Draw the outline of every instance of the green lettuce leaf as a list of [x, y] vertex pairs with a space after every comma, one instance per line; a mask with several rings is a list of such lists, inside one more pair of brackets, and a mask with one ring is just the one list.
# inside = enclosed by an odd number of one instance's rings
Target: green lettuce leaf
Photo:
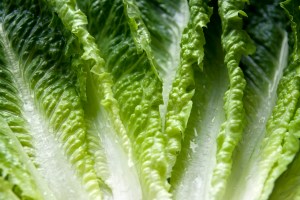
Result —
[[[249, 37], [242, 28], [242, 20], [239, 14], [244, 12], [239, 10], [243, 8], [244, 2], [219, 1], [219, 13], [221, 20], [215, 14], [212, 21], [213, 25], [208, 24], [207, 34], [204, 37], [208, 39], [208, 43], [204, 47], [204, 58], [203, 72], [197, 73], [196, 86], [196, 93], [193, 99], [194, 103], [186, 132], [187, 138], [183, 145], [184, 149], [179, 158], [185, 162], [179, 161], [175, 168], [174, 177], [175, 192], [179, 200], [187, 195], [190, 199], [202, 198], [203, 199], [220, 199], [224, 192], [226, 186], [226, 182], [231, 171], [232, 153], [242, 135], [244, 114], [242, 101], [245, 82], [239, 63], [242, 55], [246, 55], [254, 51], [254, 47]], [[201, 191], [198, 194], [192, 193], [193, 190]], [[222, 25], [222, 33], [220, 30], [220, 22]], [[225, 92], [224, 103], [222, 99]], [[220, 49], [224, 48], [224, 53]]]
[[46, 192], [48, 188], [42, 188], [41, 182], [38, 181], [37, 174], [32, 163], [29, 158], [24, 152], [22, 145], [2, 117], [1, 116], [0, 121], [1, 128], [0, 131], [1, 140], [0, 141], [0, 156], [1, 160], [0, 167], [0, 199], [42, 199], [43, 197], [42, 193]]
[[[179, 1], [175, 6], [175, 3], [166, 3], [139, 1], [132, 7], [137, 6], [140, 11], [124, 9], [121, 1], [116, 1], [111, 5], [107, 4], [109, 7], [105, 9], [105, 4], [94, 2], [95, 8], [100, 9], [95, 5], [103, 5], [103, 8], [111, 13], [108, 18], [104, 13], [96, 17], [92, 16], [90, 22], [90, 29], [91, 33], [97, 27], [98, 32], [94, 34], [99, 47], [103, 51], [103, 56], [107, 62], [106, 66], [113, 76], [115, 83], [113, 87], [115, 96], [119, 103], [121, 110], [121, 117], [133, 142], [133, 146], [138, 160], [137, 167], [141, 174], [141, 184], [151, 188], [150, 191], [143, 191], [145, 198], [169, 198], [170, 195], [161, 191], [161, 185], [164, 185], [163, 190], [167, 191], [169, 187], [166, 180], [169, 175], [172, 165], [167, 162], [165, 146], [167, 145], [166, 138], [162, 132], [164, 112], [159, 112], [159, 108], [162, 103], [162, 89], [167, 88], [171, 78], [166, 76], [168, 72], [177, 68], [176, 61], [172, 60], [172, 50], [170, 46], [170, 41], [162, 42], [158, 42], [161, 38], [165, 38], [177, 29], [176, 23], [170, 18], [176, 14], [184, 1]], [[149, 39], [147, 32], [150, 34], [150, 39], [154, 42], [144, 47], [145, 52], [140, 52], [136, 37], [145, 37]], [[106, 27], [102, 22], [110, 23], [112, 19], [117, 20], [115, 27]], [[157, 52], [153, 51], [155, 62], [147, 49], [161, 49]], [[157, 63], [158, 77], [153, 69], [153, 63]], [[134, 16], [135, 22], [128, 20], [128, 15]], [[114, 13], [124, 13], [124, 16], [115, 17]], [[138, 20], [139, 27], [136, 29], [132, 28]], [[90, 10], [87, 15], [100, 12]], [[178, 40], [178, 38], [170, 38], [171, 41]], [[154, 189], [155, 181], [157, 186]], [[158, 10], [155, 15], [154, 10]], [[168, 62], [172, 62], [173, 66]], [[135, 94], [129, 96], [130, 93]]]
[[214, 200], [229, 199], [235, 200], [298, 199], [299, 132], [300, 114], [299, 43], [300, 3], [295, 0], [287, 0], [280, 4], [279, 0], [212, 0], [177, 0], [173, 1], [149, 0], [2, 0], [0, 6], [0, 199], [79, 199], [122, 199], [126, 200], [155, 199], [205, 199]]
[[[101, 192], [99, 184], [100, 180], [96, 175], [91, 157], [88, 152], [88, 143], [86, 139], [87, 132], [81, 100], [74, 86], [77, 80], [76, 75], [71, 71], [72, 57], [67, 53], [68, 49], [67, 41], [71, 35], [64, 35], [65, 31], [61, 23], [45, 2], [33, 1], [21, 1], [15, 2], [5, 1], [1, 3], [1, 40], [4, 47], [1, 56], [7, 64], [6, 70], [14, 75], [13, 81], [18, 92], [22, 100], [21, 112], [16, 108], [13, 114], [15, 118], [24, 116], [29, 123], [28, 128], [32, 138], [31, 143], [25, 145], [25, 147], [31, 145], [34, 150], [40, 153], [34, 158], [37, 168], [45, 179], [50, 179], [46, 182], [57, 198], [72, 198], [70, 191], [75, 190], [74, 195], [82, 193], [78, 198], [85, 198], [87, 192], [93, 200], [101, 198]], [[59, 179], [64, 180], [68, 184], [65, 189], [60, 188]], [[12, 128], [17, 137], [19, 133], [17, 129]], [[21, 121], [18, 125], [26, 128]], [[11, 123], [9, 117], [8, 124]], [[12, 102], [16, 101], [12, 98]]]
[[242, 10], [247, 0], [236, 1], [232, 1], [219, 1], [219, 13], [222, 25], [222, 32], [221, 41], [225, 54], [224, 61], [228, 70], [229, 82], [229, 89], [226, 91], [224, 99], [225, 103], [224, 104], [225, 115], [226, 121], [222, 124], [220, 132], [217, 138], [217, 144], [216, 165], [212, 180], [212, 188], [211, 193], [214, 198], [217, 199], [221, 198], [224, 194], [226, 186], [227, 180], [231, 172], [233, 152], [241, 138], [244, 126], [245, 113], [244, 109], [243, 100], [245, 85], [246, 84], [243, 73], [239, 65], [242, 56], [254, 53], [255, 47], [247, 33], [247, 32], [242, 29], [243, 23], [243, 18], [248, 15]]
[[300, 185], [299, 180], [300, 182], [299, 165], [300, 162], [299, 157], [299, 152], [298, 152], [293, 161], [288, 167], [288, 169], [276, 180], [274, 188], [269, 198], [271, 200], [277, 200], [281, 199], [292, 200], [296, 200], [300, 199], [299, 188]]
[[181, 43], [181, 58], [179, 67], [175, 78], [173, 82], [171, 92], [169, 98], [167, 112], [166, 116], [165, 133], [168, 137], [168, 157], [171, 162], [175, 164], [176, 156], [181, 150], [181, 143], [190, 113], [192, 106], [192, 102], [191, 100], [194, 94], [195, 83], [194, 82], [194, 67], [198, 66], [201, 70], [202, 69], [204, 53], [203, 48], [205, 41], [202, 28], [206, 26], [212, 13], [212, 9], [208, 6], [206, 1], [190, 1], [189, 6], [191, 16], [187, 26], [184, 30]]
[[18, 91], [14, 82], [13, 74], [8, 69], [8, 65], [12, 65], [12, 63], [8, 63], [7, 58], [6, 60], [4, 52], [8, 45], [3, 41], [4, 33], [1, 25], [0, 32], [1, 37], [0, 44], [0, 63], [1, 69], [0, 74], [1, 78], [0, 87], [0, 106], [1, 110], [0, 114], [5, 120], [18, 139], [21, 144], [26, 152], [30, 157], [34, 157], [34, 150], [32, 144], [32, 136], [30, 135], [26, 121], [22, 115], [22, 102], [18, 93]]
[[[299, 140], [294, 143], [295, 150], [291, 153], [295, 153], [297, 149], [298, 151], [292, 163], [288, 167], [288, 168], [279, 178], [275, 183], [275, 186], [271, 195], [269, 199], [300, 199], [299, 192], [299, 148]], [[293, 30], [294, 43], [292, 55], [291, 54], [290, 69], [291, 71], [295, 70], [293, 76], [298, 76], [299, 66], [299, 36], [300, 18], [299, 20], [300, 14], [300, 6], [299, 2], [293, 1], [286, 1], [280, 4], [284, 9], [288, 15], [291, 22], [292, 32]], [[297, 104], [297, 109], [294, 114], [293, 119], [289, 124], [288, 129], [290, 134], [299, 139], [300, 135], [299, 134], [299, 101]], [[290, 157], [294, 156], [292, 154]], [[290, 159], [287, 160], [290, 161]]]
[[[158, 43], [151, 43], [151, 38], [166, 38], [166, 34], [172, 33], [173, 29], [178, 29], [176, 22], [172, 20], [173, 26], [166, 24], [182, 6], [183, 2], [173, 3], [167, 3], [136, 1], [83, 1], [77, 3], [88, 17], [88, 29], [95, 38], [95, 42], [84, 27], [87, 23], [84, 15], [77, 9], [74, 1], [63, 2], [51, 1], [56, 11], [67, 28], [77, 36], [85, 52], [82, 59], [91, 61], [90, 67], [91, 71], [89, 79], [91, 80], [91, 93], [98, 91], [99, 95], [98, 99], [99, 109], [97, 116], [99, 120], [98, 129], [101, 133], [101, 124], [105, 124], [105, 118], [109, 117], [110, 126], [113, 137], [121, 139], [122, 147], [129, 158], [129, 167], [134, 168], [139, 175], [139, 181], [142, 186], [143, 198], [170, 199], [169, 186], [167, 180], [171, 166], [168, 162], [166, 150], [167, 139], [163, 132], [161, 114], [159, 107], [163, 104], [162, 89], [162, 81], [165, 77], [161, 73], [165, 67], [159, 67], [158, 62], [163, 66], [166, 62], [156, 60], [159, 54], [154, 54], [152, 48], [164, 47], [163, 55], [168, 55], [170, 41], [164, 46]], [[154, 23], [157, 19], [153, 12], [155, 8], [163, 20], [158, 24]], [[157, 29], [162, 25], [169, 29], [161, 34]], [[131, 186], [135, 190], [139, 190], [138, 186]], [[149, 5], [146, 10], [144, 6], [145, 3]], [[145, 23], [142, 18], [146, 18]], [[148, 8], [152, 6], [153, 10]], [[101, 58], [105, 60], [104, 64]], [[93, 118], [97, 121], [97, 117]]]
[[[249, 195], [253, 199], [267, 199], [271, 192], [275, 181], [291, 161], [298, 150], [298, 143], [295, 136], [288, 127], [293, 122], [299, 96], [298, 79], [291, 64], [287, 68], [288, 54], [288, 38], [286, 30], [287, 21], [283, 11], [279, 6], [279, 2], [253, 2], [253, 4], [249, 9], [249, 20], [247, 26], [247, 30], [257, 45], [257, 50], [256, 54], [243, 60], [243, 69], [245, 72], [247, 83], [246, 93], [244, 101], [246, 109], [247, 123], [242, 141], [239, 145], [234, 158], [233, 173], [229, 184], [230, 186], [227, 192], [227, 197], [234, 199], [249, 199]], [[282, 76], [284, 69], [285, 71], [283, 78]]]
[[[192, 35], [200, 37], [203, 42], [205, 37], [206, 44], [203, 46], [204, 50], [204, 60], [198, 64], [198, 59], [193, 59], [190, 66], [186, 65], [191, 73], [190, 79], [183, 79], [178, 76], [178, 81], [191, 81], [193, 90], [188, 89], [193, 95], [191, 99], [186, 99], [191, 102], [192, 107], [190, 115], [185, 116], [188, 119], [186, 127], [178, 126], [186, 129], [184, 132], [184, 137], [181, 151], [177, 159], [172, 173], [171, 180], [172, 189], [175, 199], [209, 199], [209, 189], [214, 167], [216, 162], [216, 139], [221, 125], [225, 119], [223, 107], [224, 103], [223, 98], [225, 92], [228, 88], [229, 81], [226, 68], [224, 64], [224, 53], [221, 44], [221, 26], [220, 19], [217, 13], [214, 4], [214, 12], [206, 28], [202, 28], [204, 33], [198, 35], [200, 28]], [[200, 21], [196, 21], [200, 25], [206, 23], [208, 18], [204, 18]], [[194, 12], [195, 19], [200, 19], [197, 14], [200, 13], [196, 8]], [[202, 45], [197, 45], [193, 52], [202, 53], [198, 50]], [[201, 2], [210, 10], [206, 1]], [[208, 12], [204, 12], [203, 15], [208, 17]], [[190, 41], [185, 40], [187, 47]], [[184, 78], [189, 73], [184, 72]], [[186, 39], [192, 38], [186, 35]], [[184, 116], [183, 114], [172, 117], [180, 116]], [[202, 64], [202, 69], [198, 66]], [[179, 135], [179, 140], [183, 136]], [[194, 27], [190, 22], [190, 26]], [[184, 59], [190, 57], [182, 57]], [[186, 59], [187, 63], [190, 60]], [[196, 55], [194, 58], [198, 58]]]

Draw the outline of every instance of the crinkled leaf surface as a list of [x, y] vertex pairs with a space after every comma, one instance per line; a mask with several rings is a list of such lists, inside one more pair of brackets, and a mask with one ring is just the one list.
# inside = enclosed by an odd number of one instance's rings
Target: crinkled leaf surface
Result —
[[11, 1], [5, 0], [0, 3], [0, 199], [192, 199], [252, 199], [298, 199], [299, 121], [299, 53], [298, 46], [300, 14], [298, 0], [288, 0], [281, 4], [278, 0], [254, 1], [240, 0], [182, 0], [168, 1], [152, 0], [23, 0]]
[[240, 199], [267, 199], [274, 185], [274, 181], [286, 168], [293, 158], [298, 148], [298, 142], [294, 135], [289, 129], [287, 125], [293, 121], [295, 109], [297, 108], [297, 103], [299, 94], [298, 79], [293, 75], [295, 71], [289, 65], [284, 76], [282, 74], [287, 66], [288, 58], [288, 38], [286, 30], [287, 22], [286, 18], [279, 5], [279, 2], [253, 2], [252, 6], [248, 7], [249, 11], [249, 16], [247, 24], [247, 30], [255, 42], [257, 47], [256, 53], [252, 56], [246, 57], [243, 61], [243, 69], [245, 72], [246, 80], [248, 84], [246, 88], [244, 103], [246, 109], [247, 123], [242, 141], [239, 145], [234, 158], [233, 172], [229, 182], [229, 186], [227, 192], [227, 198]]
[[[1, 40], [2, 46], [1, 53], [3, 72], [7, 78], [2, 80], [2, 87], [10, 90], [11, 95], [6, 97], [3, 103], [11, 106], [6, 106], [1, 110], [9, 126], [25, 149], [31, 148], [35, 152], [32, 158], [42, 177], [48, 180], [50, 189], [58, 199], [65, 198], [72, 198], [71, 190], [80, 199], [84, 199], [87, 193], [94, 199], [102, 198], [97, 176], [93, 168], [93, 162], [88, 153], [88, 145], [86, 139], [86, 130], [81, 102], [74, 84], [76, 80], [75, 74], [71, 70], [72, 57], [67, 54], [67, 41], [71, 36], [64, 35], [64, 28], [45, 2], [31, 1], [23, 1], [17, 2], [3, 1], [1, 5]], [[68, 184], [64, 193], [63, 182], [58, 179], [64, 180]]]

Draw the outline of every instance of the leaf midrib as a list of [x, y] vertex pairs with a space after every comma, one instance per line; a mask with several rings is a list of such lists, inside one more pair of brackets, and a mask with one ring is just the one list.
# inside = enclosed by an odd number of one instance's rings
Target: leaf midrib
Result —
[[54, 133], [49, 127], [44, 117], [37, 109], [33, 92], [29, 88], [28, 84], [22, 74], [22, 66], [9, 41], [2, 23], [0, 23], [0, 39], [2, 42], [4, 50], [4, 57], [9, 70], [13, 76], [13, 81], [21, 100], [22, 117], [25, 119], [28, 125], [29, 132], [32, 138], [32, 145], [35, 152], [34, 163], [38, 165], [39, 176], [44, 177], [39, 179], [39, 184], [45, 184], [45, 186], [50, 188], [49, 192], [44, 192], [44, 196], [45, 200], [60, 199], [76, 198], [77, 199], [84, 199], [87, 195], [82, 185], [76, 176], [74, 170], [64, 154], [60, 144], [58, 142], [54, 137]]

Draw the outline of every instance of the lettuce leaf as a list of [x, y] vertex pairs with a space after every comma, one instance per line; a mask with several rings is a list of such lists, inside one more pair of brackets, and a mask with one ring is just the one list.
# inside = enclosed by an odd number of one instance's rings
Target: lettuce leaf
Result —
[[[299, 171], [299, 149], [297, 149], [298, 151], [294, 159], [285, 172], [276, 180], [274, 189], [271, 194], [270, 199], [300, 199], [299, 192]], [[288, 15], [290, 20], [293, 33], [294, 41], [293, 51], [291, 57], [290, 66], [290, 70], [293, 71], [293, 76], [298, 76], [299, 60], [299, 27], [300, 23], [299, 18], [300, 15], [299, 8], [300, 5], [299, 2], [293, 1], [286, 1], [280, 4], [284, 9]], [[294, 114], [293, 119], [289, 124], [288, 129], [291, 134], [299, 140], [299, 129], [298, 130], [299, 124], [299, 103], [297, 103], [296, 111]], [[299, 148], [299, 141], [297, 139], [295, 146]], [[295, 155], [292, 153], [291, 157]], [[297, 151], [295, 150], [293, 153]]]
[[[185, 159], [184, 163], [177, 165], [182, 178], [175, 183], [175, 187], [177, 187], [178, 199], [188, 196], [192, 199], [198, 198], [209, 199], [218, 199], [222, 197], [231, 168], [231, 161], [232, 153], [242, 134], [244, 113], [242, 100], [245, 83], [242, 71], [238, 65], [242, 55], [246, 55], [254, 51], [254, 47], [249, 37], [246, 32], [242, 30], [242, 20], [239, 14], [245, 12], [238, 10], [243, 8], [243, 1], [239, 2], [219, 1], [219, 9], [220, 21], [216, 15], [213, 20], [222, 24], [222, 33], [215, 25], [208, 28], [209, 33], [205, 36], [210, 39], [205, 56], [209, 58], [217, 52], [218, 58], [216, 62], [211, 59], [204, 61], [204, 69], [202, 75], [198, 75], [201, 81], [196, 89], [195, 104], [192, 110], [191, 121], [186, 133], [190, 134], [185, 145], [185, 150], [181, 159]], [[212, 48], [223, 48], [224, 51], [217, 51]], [[191, 193], [194, 190], [201, 190], [198, 194]], [[216, 39], [220, 37], [221, 33], [221, 41]], [[223, 69], [227, 67], [228, 73]], [[182, 171], [182, 165], [186, 166]], [[224, 94], [224, 103], [222, 100]], [[215, 80], [223, 80], [221, 82]], [[207, 166], [203, 166], [205, 162]], [[199, 92], [197, 95], [197, 88]], [[209, 146], [209, 153], [207, 149]], [[195, 110], [193, 115], [193, 109]]]
[[0, 134], [1, 138], [0, 145], [0, 156], [1, 160], [0, 169], [0, 181], [1, 185], [0, 190], [0, 199], [41, 199], [43, 195], [41, 193], [46, 192], [47, 188], [42, 188], [41, 185], [38, 185], [38, 178], [34, 176], [37, 175], [32, 163], [27, 155], [23, 152], [22, 148], [23, 148], [15, 135], [9, 127], [9, 126], [1, 116], [0, 121], [1, 127]]
[[[82, 25], [86, 24], [84, 16], [75, 7], [75, 2], [71, 2], [69, 5], [58, 2], [54, 2], [55, 9], [58, 13], [64, 23], [78, 38], [86, 51], [93, 52], [95, 56], [84, 58], [93, 60], [95, 65], [90, 66], [91, 72], [91, 78], [97, 78], [99, 83], [93, 86], [99, 91], [100, 95], [99, 101], [105, 109], [111, 120], [110, 121], [114, 124], [113, 129], [118, 132], [117, 137], [123, 140], [123, 147], [129, 158], [129, 165], [133, 162], [139, 176], [139, 180], [141, 184], [144, 198], [150, 198], [167, 199], [171, 197], [168, 191], [169, 186], [167, 179], [170, 173], [171, 166], [168, 162], [166, 150], [167, 139], [163, 133], [161, 114], [159, 107], [163, 104], [162, 89], [163, 88], [161, 80], [166, 78], [160, 73], [164, 67], [158, 67], [158, 61], [162, 65], [167, 65], [168, 63], [156, 60], [155, 56], [159, 57], [159, 54], [153, 54], [152, 48], [155, 47], [155, 43], [150, 45], [150, 39], [166, 37], [164, 34], [168, 34], [173, 31], [173, 27], [162, 23], [157, 25], [153, 22], [151, 17], [154, 16], [149, 9], [145, 10], [143, 6], [143, 2], [127, 1], [89, 1], [78, 3], [89, 17], [89, 24], [88, 28], [95, 37], [95, 44], [92, 38], [88, 44], [84, 37], [90, 37]], [[170, 3], [166, 4], [157, 2], [148, 5], [160, 11], [161, 17], [167, 22], [172, 19], [168, 15], [174, 16], [176, 11], [180, 8], [182, 3], [179, 0], [179, 4]], [[165, 33], [160, 34], [155, 26], [160, 26], [163, 25], [168, 29]], [[68, 19], [70, 12], [77, 15], [72, 22]], [[169, 54], [169, 43], [167, 43], [165, 49], [164, 56]], [[104, 64], [99, 61], [100, 56], [106, 61]], [[149, 16], [147, 21], [143, 22], [143, 16]], [[107, 26], [110, 23], [115, 26]], [[126, 137], [131, 141], [125, 141]], [[103, 74], [108, 77], [107, 81]], [[114, 14], [119, 12], [119, 16]], [[110, 99], [106, 98], [111, 95]], [[97, 47], [93, 46], [97, 43]]]
[[[8, 124], [12, 126], [12, 130], [17, 137], [23, 131], [22, 128], [16, 129], [10, 118], [22, 117], [23, 112], [28, 123], [29, 135], [33, 140], [25, 143], [20, 140], [22, 145], [26, 148], [31, 145], [33, 149], [46, 153], [41, 153], [34, 158], [34, 162], [44, 178], [50, 179], [49, 184], [50, 189], [56, 194], [58, 198], [64, 198], [64, 192], [58, 187], [59, 177], [69, 180], [70, 186], [65, 187], [68, 190], [74, 190], [78, 189], [78, 194], [83, 193], [80, 199], [87, 193], [94, 199], [99, 199], [101, 195], [98, 178], [93, 168], [93, 162], [88, 153], [86, 137], [86, 129], [81, 101], [73, 84], [76, 80], [70, 64], [71, 57], [65, 53], [67, 36], [63, 35], [64, 30], [57, 18], [51, 11], [45, 2], [31, 1], [23, 1], [17, 2], [3, 1], [1, 7], [1, 42], [3, 46], [2, 56], [7, 72], [6, 74], [14, 74], [13, 80], [7, 80], [13, 83], [6, 82], [8, 88], [15, 88], [17, 95], [22, 98], [20, 108], [16, 107], [10, 114], [12, 117], [8, 118]], [[26, 128], [21, 120], [14, 125]], [[13, 103], [17, 101], [12, 98], [6, 98]], [[55, 161], [54, 162], [56, 167], [51, 167], [51, 160]], [[66, 193], [66, 198], [72, 198], [70, 194]], [[75, 178], [66, 178], [70, 175]], [[46, 146], [52, 144], [53, 142], [54, 146]], [[68, 162], [63, 160], [67, 158]], [[4, 109], [2, 113], [6, 113]], [[59, 163], [55, 163], [56, 159]], [[50, 181], [54, 178], [53, 182]]]
[[0, 199], [200, 199], [294, 199], [298, 199], [299, 115], [299, 79], [298, 74], [299, 58], [298, 41], [300, 17], [299, 4], [296, 0], [287, 0], [280, 4], [279, 0], [258, 1], [236, 0], [180, 0], [170, 1], [152, 0], [23, 0], [11, 1], [5, 0], [0, 3]]
[[[286, 30], [287, 21], [280, 7], [278, 2], [254, 3], [248, 10], [257, 10], [249, 16], [248, 29], [250, 34], [256, 43], [257, 51], [254, 56], [245, 58], [243, 61], [247, 82], [249, 83], [246, 89], [245, 103], [247, 118], [247, 124], [243, 138], [236, 152], [233, 174], [230, 181], [230, 190], [228, 190], [227, 197], [234, 199], [252, 199], [267, 199], [271, 192], [275, 181], [292, 160], [298, 150], [298, 142], [295, 136], [285, 124], [293, 123], [299, 95], [298, 81], [291, 63], [287, 67], [288, 59], [288, 38]], [[286, 71], [282, 77], [284, 69]]]

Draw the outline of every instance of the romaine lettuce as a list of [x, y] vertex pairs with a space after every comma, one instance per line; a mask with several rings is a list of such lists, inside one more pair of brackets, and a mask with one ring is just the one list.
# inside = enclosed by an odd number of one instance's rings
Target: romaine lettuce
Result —
[[175, 199], [234, 200], [299, 199], [299, 135], [300, 113], [298, 100], [300, 96], [299, 61], [300, 3], [296, 0], [268, 0], [264, 1], [254, 0], [177, 0], [171, 1], [149, 0], [1, 0], [0, 5], [0, 199], [29, 199], [33, 200], [48, 199], [155, 199], [160, 200]]

